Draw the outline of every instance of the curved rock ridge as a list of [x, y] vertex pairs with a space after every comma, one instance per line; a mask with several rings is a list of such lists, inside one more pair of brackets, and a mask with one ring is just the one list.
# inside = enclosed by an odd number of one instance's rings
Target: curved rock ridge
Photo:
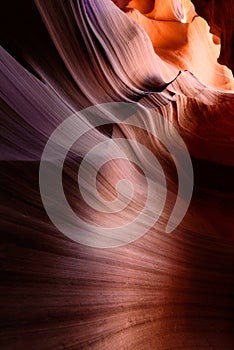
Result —
[[[5, 2], [2, 21], [3, 45], [0, 49], [1, 73], [1, 199], [1, 249], [0, 348], [6, 350], [33, 349], [37, 350], [58, 349], [130, 350], [203, 349], [232, 350], [234, 345], [233, 330], [234, 321], [233, 282], [234, 247], [233, 242], [234, 114], [232, 43], [233, 31], [233, 1], [146, 0], [72, 0], [66, 1], [26, 0], [13, 5]], [[80, 244], [94, 237], [99, 228], [103, 230], [99, 240], [106, 242], [112, 229], [117, 233], [117, 244], [100, 249], [97, 244]], [[47, 166], [48, 176], [43, 184], [46, 193], [42, 193], [42, 166]], [[171, 234], [166, 234], [166, 228], [172, 217], [175, 228]], [[51, 208], [60, 225], [56, 225], [49, 214]], [[48, 140], [53, 141], [51, 151], [45, 155]], [[74, 222], [73, 213], [82, 220]], [[58, 197], [62, 187], [65, 197]], [[126, 226], [134, 221], [135, 226]]]
[[[170, 9], [173, 10], [171, 19], [167, 21], [158, 18], [156, 10], [155, 15], [140, 13], [137, 8], [128, 12], [129, 16], [135, 20], [141, 26], [142, 26], [149, 36], [156, 52], [163, 60], [183, 70], [188, 70], [194, 74], [198, 79], [208, 85], [219, 89], [228, 90], [233, 88], [233, 77], [231, 71], [225, 67], [217, 63], [220, 52], [220, 45], [214, 43], [213, 35], [209, 33], [210, 28], [204, 20], [197, 16], [193, 6], [189, 6], [192, 2], [187, 2], [183, 5], [179, 1], [170, 3]], [[178, 2], [182, 7], [181, 14], [176, 17]], [[155, 3], [160, 4], [160, 1]], [[166, 4], [164, 1], [162, 4]]]
[[234, 68], [234, 57], [233, 53], [234, 41], [233, 43], [234, 37], [233, 33], [234, 29], [234, 1], [230, 0], [223, 2], [216, 0], [205, 1], [203, 0], [195, 0], [193, 2], [198, 13], [200, 15], [205, 18], [209, 25], [211, 33], [220, 38], [221, 44], [221, 50], [219, 58], [219, 63], [228, 66], [233, 72]]

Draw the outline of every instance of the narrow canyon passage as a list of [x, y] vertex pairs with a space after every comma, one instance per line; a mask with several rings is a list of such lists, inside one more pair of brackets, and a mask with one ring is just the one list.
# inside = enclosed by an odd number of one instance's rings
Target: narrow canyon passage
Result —
[[[233, 50], [233, 1], [215, 1], [161, 0], [151, 1], [71, 0], [67, 1], [25, 0], [19, 3], [2, 5], [1, 90], [1, 227], [0, 348], [6, 350], [89, 349], [100, 350], [119, 349], [142, 350], [207, 349], [234, 349], [234, 230], [233, 215], [234, 179]], [[46, 154], [48, 139], [51, 144], [51, 153]], [[170, 221], [174, 231], [166, 234]], [[73, 213], [82, 220], [74, 222]], [[60, 198], [60, 186], [65, 196]], [[113, 237], [107, 232], [118, 232]], [[71, 120], [68, 127], [63, 123]]]

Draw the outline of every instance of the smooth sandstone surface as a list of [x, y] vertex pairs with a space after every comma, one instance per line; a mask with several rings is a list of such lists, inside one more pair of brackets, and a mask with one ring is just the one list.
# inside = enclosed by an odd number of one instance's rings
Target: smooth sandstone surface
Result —
[[[1, 199], [1, 227], [0, 348], [6, 350], [93, 349], [97, 350], [122, 349], [138, 350], [215, 349], [230, 350], [234, 348], [234, 252], [233, 193], [234, 166], [233, 25], [234, 4], [232, 0], [222, 1], [155, 0], [151, 1], [72, 0], [66, 1], [26, 0], [13, 5], [5, 2], [2, 21], [3, 45], [0, 52], [1, 68]], [[164, 170], [167, 183], [167, 196], [165, 206], [159, 220], [147, 233], [137, 240], [121, 247], [105, 249], [91, 248], [73, 241], [61, 233], [53, 224], [47, 215], [40, 196], [39, 181], [40, 160], [46, 143], [52, 133], [63, 121], [74, 113], [90, 106], [110, 102], [137, 102], [153, 110], [172, 123], [183, 139], [190, 153], [194, 172], [194, 190], [189, 208], [184, 218], [172, 234], [165, 234], [165, 228], [178, 195], [178, 178], [173, 158], [162, 144], [151, 135], [157, 122], [153, 113], [139, 117], [145, 129], [130, 127], [123, 122], [116, 126], [111, 115], [106, 114], [111, 123], [107, 126], [94, 129], [80, 138], [67, 155], [63, 171], [63, 184], [67, 199], [75, 213], [91, 224], [108, 227], [124, 226], [141, 212], [147, 196], [147, 182], [142, 179], [142, 171], [124, 159], [114, 159], [99, 169], [96, 180], [100, 196], [111, 203], [117, 196], [116, 184], [122, 179], [128, 179], [135, 189], [131, 203], [121, 213], [111, 214], [96, 211], [84, 202], [77, 181], [77, 173], [83, 158], [90, 149], [100, 142], [122, 138], [140, 142], [156, 156]], [[141, 148], [129, 147], [125, 153], [132, 154], [148, 169], [153, 181], [158, 179]], [[173, 132], [162, 126], [166, 138], [174, 145]], [[57, 203], [60, 212], [66, 214], [64, 203]], [[160, 209], [151, 206], [151, 216]], [[91, 188], [87, 176], [87, 194]], [[139, 224], [143, 227], [148, 224], [144, 220]]]

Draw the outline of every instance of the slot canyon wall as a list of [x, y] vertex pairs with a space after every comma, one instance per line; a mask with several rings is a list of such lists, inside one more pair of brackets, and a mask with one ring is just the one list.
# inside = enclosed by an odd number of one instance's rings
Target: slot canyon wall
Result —
[[[0, 348], [5, 350], [112, 349], [148, 350], [205, 349], [230, 350], [234, 348], [234, 184], [234, 155], [233, 34], [234, 2], [213, 0], [134, 0], [130, 1], [92, 0], [24, 0], [20, 2], [2, 4], [1, 19], [2, 46], [1, 51], [1, 227]], [[55, 130], [60, 130], [49, 158], [42, 162], [46, 144]], [[91, 156], [89, 166], [83, 166], [86, 155], [100, 143], [106, 146]], [[108, 155], [109, 159], [93, 172], [102, 152]], [[84, 226], [73, 220], [73, 213], [83, 219]], [[60, 198], [58, 173], [65, 195]], [[116, 233], [115, 237], [104, 236], [109, 229]], [[115, 156], [113, 145], [120, 150], [122, 156]], [[76, 113], [91, 108], [91, 115]], [[127, 180], [122, 194], [120, 185], [122, 179]], [[128, 124], [128, 118], [135, 115], [134, 124]], [[173, 231], [167, 234], [168, 223], [172, 223]], [[50, 165], [43, 177], [43, 164]], [[66, 141], [71, 145], [65, 155]], [[104, 203], [100, 210], [93, 204]], [[68, 128], [62, 123], [72, 120]], [[77, 177], [83, 168], [83, 179]], [[91, 192], [94, 181], [97, 192]]]

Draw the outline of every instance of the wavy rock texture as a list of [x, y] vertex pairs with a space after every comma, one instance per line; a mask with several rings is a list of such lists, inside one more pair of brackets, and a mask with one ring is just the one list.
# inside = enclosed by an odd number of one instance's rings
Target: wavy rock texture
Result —
[[[66, 1], [26, 0], [12, 5], [5, 2], [2, 21], [3, 43], [1, 50], [1, 172], [2, 182], [1, 227], [1, 320], [0, 339], [1, 349], [101, 349], [156, 349], [233, 349], [234, 345], [234, 293], [233, 265], [234, 261], [233, 228], [233, 167], [234, 163], [233, 120], [233, 15], [233, 1], [208, 1], [168, 0], [146, 1], [74, 0]], [[173, 124], [184, 140], [190, 153], [194, 170], [194, 191], [189, 209], [181, 223], [171, 235], [165, 234], [165, 228], [178, 196], [178, 178], [172, 157], [161, 143], [152, 136], [153, 130], [160, 124], [153, 113], [143, 114], [138, 117], [144, 129], [126, 126], [124, 120], [116, 126], [112, 115], [103, 108], [103, 113], [110, 125], [93, 129], [74, 144], [64, 164], [63, 183], [68, 201], [76, 213], [93, 225], [117, 226], [135, 218], [143, 208], [148, 186], [140, 170], [124, 159], [114, 159], [100, 169], [97, 177], [98, 189], [102, 197], [110, 201], [116, 198], [116, 182], [125, 177], [135, 186], [134, 197], [126, 210], [116, 214], [99, 213], [85, 204], [77, 185], [77, 171], [83, 158], [89, 149], [100, 142], [121, 137], [139, 142], [147, 147], [159, 160], [165, 172], [168, 192], [165, 206], [159, 221], [142, 237], [132, 243], [117, 248], [99, 249], [85, 246], [71, 240], [57, 230], [48, 217], [42, 203], [39, 187], [39, 166], [43, 150], [50, 135], [70, 115], [89, 106], [108, 102], [138, 102], [158, 113]], [[141, 149], [132, 147], [125, 152], [133, 155], [148, 169], [155, 183], [159, 180]], [[160, 127], [169, 143], [176, 148], [174, 134], [163, 123]], [[58, 203], [61, 214], [66, 215], [64, 204]], [[153, 206], [149, 215], [155, 215], [158, 208]], [[144, 226], [148, 223], [143, 220], [140, 225]]]

